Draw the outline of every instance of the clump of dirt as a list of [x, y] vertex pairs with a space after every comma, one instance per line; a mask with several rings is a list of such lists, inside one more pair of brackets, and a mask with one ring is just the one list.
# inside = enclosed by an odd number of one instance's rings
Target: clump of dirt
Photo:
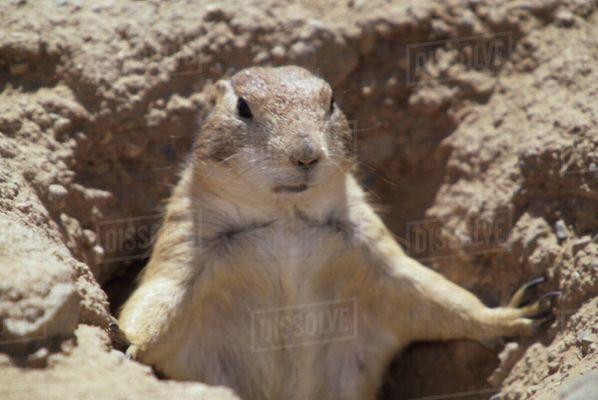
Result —
[[[318, 73], [333, 85], [337, 100], [352, 122], [361, 159], [361, 181], [385, 209], [384, 219], [410, 254], [481, 297], [488, 305], [500, 305], [524, 282], [538, 276], [547, 277], [546, 290], [562, 290], [556, 319], [540, 337], [516, 340], [497, 352], [469, 342], [416, 344], [391, 365], [381, 398], [479, 398], [524, 399], [570, 398], [587, 379], [575, 379], [597, 367], [598, 219], [598, 110], [595, 106], [598, 52], [598, 1], [415, 1], [392, 5], [382, 1], [310, 1], [289, 5], [267, 0], [248, 7], [244, 2], [137, 1], [19, 0], [0, 5], [0, 185], [0, 322], [0, 393], [3, 398], [39, 398], [51, 384], [57, 398], [135, 397], [157, 392], [167, 397], [203, 394], [209, 398], [231, 398], [228, 392], [202, 386], [161, 381], [112, 350], [101, 332], [132, 286], [151, 249], [152, 233], [159, 227], [161, 210], [209, 104], [205, 88], [221, 77], [248, 66], [298, 64]], [[102, 388], [93, 388], [85, 376], [104, 375]]]

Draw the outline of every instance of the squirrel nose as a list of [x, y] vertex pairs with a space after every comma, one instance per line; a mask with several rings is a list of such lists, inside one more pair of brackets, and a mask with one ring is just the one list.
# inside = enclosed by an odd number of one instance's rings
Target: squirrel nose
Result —
[[302, 170], [306, 171], [316, 166], [322, 158], [322, 150], [317, 145], [309, 143], [304, 143], [302, 147], [296, 148], [292, 151], [290, 155], [290, 159], [291, 163]]
[[291, 154], [290, 159], [293, 164], [303, 170], [308, 170], [316, 166], [322, 157], [322, 153], [319, 149], [309, 146], [305, 146], [304, 148]]
[[318, 155], [314, 155], [316, 156], [309, 157], [293, 158], [293, 160], [296, 164], [299, 167], [305, 170], [307, 170], [313, 167], [320, 161], [320, 156]]

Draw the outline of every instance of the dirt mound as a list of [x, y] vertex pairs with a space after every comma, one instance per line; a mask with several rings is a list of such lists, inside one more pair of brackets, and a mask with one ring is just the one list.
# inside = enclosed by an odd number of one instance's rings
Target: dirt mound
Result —
[[251, 65], [301, 64], [333, 84], [336, 100], [351, 119], [362, 163], [361, 180], [379, 204], [387, 206], [384, 218], [408, 251], [415, 257], [481, 297], [488, 305], [500, 305], [523, 282], [537, 276], [547, 277], [546, 290], [562, 290], [557, 319], [538, 338], [517, 340], [496, 352], [470, 342], [415, 344], [391, 366], [380, 398], [468, 398], [532, 399], [573, 398], [593, 381], [577, 377], [597, 368], [598, 218], [598, 88], [598, 2], [577, 0], [461, 1], [411, 1], [391, 6], [383, 1], [307, 1], [292, 5], [266, 0], [252, 5], [233, 0], [216, 3], [177, 1], [165, 5], [158, 1], [13, 0], [0, 5], [0, 220], [0, 397], [8, 399], [40, 398], [135, 398], [142, 396], [232, 398], [226, 390], [158, 380], [147, 370], [111, 349], [103, 330], [149, 255], [152, 233], [159, 226], [161, 207], [176, 179], [202, 117], [209, 109], [205, 88], [222, 76]]

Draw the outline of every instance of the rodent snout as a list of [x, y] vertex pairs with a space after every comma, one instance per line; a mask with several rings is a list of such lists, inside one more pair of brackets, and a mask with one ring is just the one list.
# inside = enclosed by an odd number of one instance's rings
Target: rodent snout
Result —
[[292, 160], [299, 168], [307, 170], [313, 167], [319, 162], [320, 158], [319, 155], [318, 157], [312, 158], [294, 159]]
[[296, 151], [292, 153], [290, 159], [292, 164], [303, 170], [307, 170], [311, 169], [316, 166], [322, 157], [322, 150], [318, 149], [311, 146], [304, 146], [300, 151]]

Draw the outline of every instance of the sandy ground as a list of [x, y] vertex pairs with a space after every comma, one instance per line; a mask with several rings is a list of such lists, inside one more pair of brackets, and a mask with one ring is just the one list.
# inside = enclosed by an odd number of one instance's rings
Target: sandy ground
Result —
[[545, 290], [562, 290], [555, 321], [538, 338], [514, 339], [494, 352], [472, 342], [417, 344], [398, 357], [390, 368], [380, 399], [593, 399], [598, 388], [586, 389], [598, 379], [589, 372], [598, 368], [598, 128], [598, 2], [577, 0], [463, 1], [306, 1], [290, 4], [267, 1], [173, 1], [167, 6], [158, 1], [13, 0], [0, 3], [0, 354], [0, 395], [1, 399], [234, 398], [230, 392], [197, 384], [164, 381], [112, 349], [104, 331], [111, 314], [127, 295], [148, 254], [162, 204], [170, 192], [200, 122], [209, 108], [204, 89], [222, 76], [251, 65], [301, 64], [332, 83], [337, 100], [352, 122], [361, 159], [361, 180], [384, 210], [384, 219], [410, 254], [480, 296], [489, 305], [500, 305], [524, 282], [540, 275], [547, 278]]

